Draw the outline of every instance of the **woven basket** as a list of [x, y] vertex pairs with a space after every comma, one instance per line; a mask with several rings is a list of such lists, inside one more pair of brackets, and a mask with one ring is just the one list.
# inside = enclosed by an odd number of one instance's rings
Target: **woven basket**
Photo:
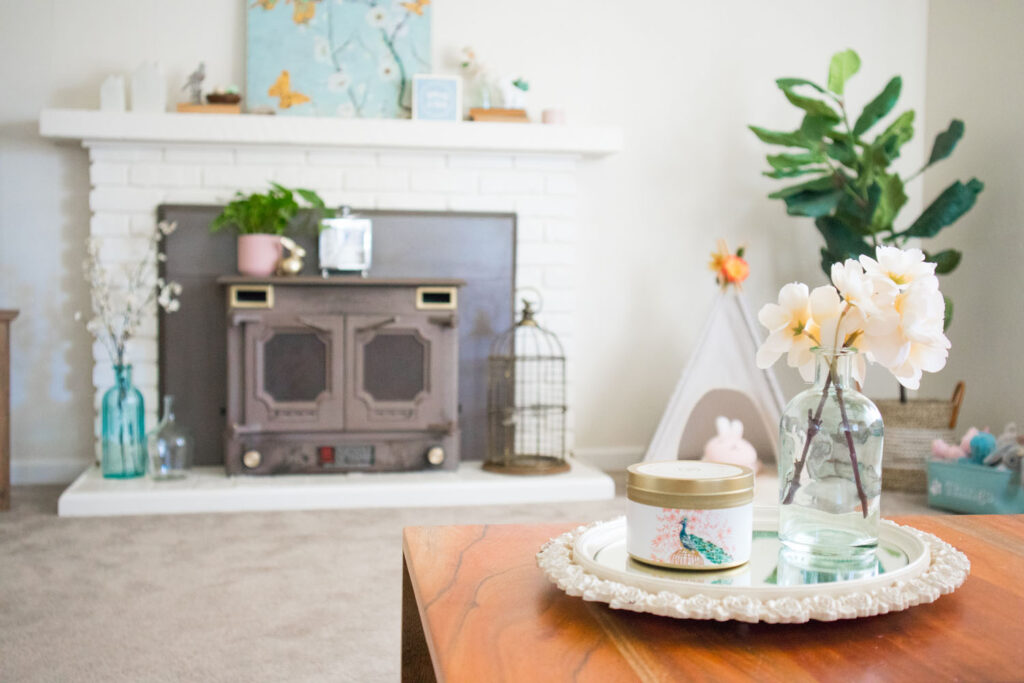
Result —
[[915, 400], [902, 403], [897, 400], [880, 400], [875, 402], [882, 414], [884, 426], [883, 489], [913, 492], [925, 492], [927, 488], [927, 468], [931, 453], [932, 440], [939, 439], [949, 442], [955, 442], [954, 432], [965, 390], [964, 382], [959, 381], [950, 400]]

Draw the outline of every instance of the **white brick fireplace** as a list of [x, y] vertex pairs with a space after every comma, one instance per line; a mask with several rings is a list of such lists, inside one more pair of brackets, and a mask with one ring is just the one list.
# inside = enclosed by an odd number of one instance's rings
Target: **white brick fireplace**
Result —
[[[517, 287], [531, 286], [541, 291], [545, 303], [541, 321], [563, 339], [568, 359], [570, 405], [573, 394], [575, 284], [576, 190], [578, 165], [619, 150], [622, 136], [617, 129], [515, 124], [351, 120], [191, 114], [133, 114], [72, 110], [45, 110], [40, 119], [42, 136], [80, 141], [90, 155], [91, 234], [101, 240], [103, 260], [113, 263], [135, 260], [156, 220], [156, 208], [162, 204], [225, 204], [236, 191], [266, 190], [268, 180], [317, 190], [330, 206], [345, 204], [364, 209], [513, 212], [517, 215]], [[155, 424], [157, 403], [157, 327], [155, 314], [129, 349], [136, 381], [145, 396], [148, 424]], [[99, 344], [94, 349], [95, 406], [112, 381], [110, 362]], [[570, 406], [569, 438], [572, 445], [572, 411]]]

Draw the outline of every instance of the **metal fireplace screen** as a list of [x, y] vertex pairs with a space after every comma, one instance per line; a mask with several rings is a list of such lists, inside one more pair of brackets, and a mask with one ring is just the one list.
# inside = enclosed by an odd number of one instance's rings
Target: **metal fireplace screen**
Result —
[[522, 319], [511, 329], [495, 340], [489, 357], [488, 446], [484, 469], [511, 474], [547, 474], [567, 471], [569, 467], [565, 459], [565, 419], [567, 409], [565, 391], [565, 358], [561, 343], [555, 335], [537, 324], [530, 304], [525, 301]]

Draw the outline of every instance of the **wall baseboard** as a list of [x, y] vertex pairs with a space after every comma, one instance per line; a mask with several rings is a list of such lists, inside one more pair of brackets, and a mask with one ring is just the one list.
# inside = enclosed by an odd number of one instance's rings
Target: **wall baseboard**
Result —
[[75, 480], [89, 465], [89, 461], [78, 459], [50, 459], [42, 460], [12, 461], [11, 466], [11, 481], [12, 485], [68, 484]]
[[574, 449], [574, 456], [583, 462], [607, 472], [624, 471], [629, 465], [641, 462], [646, 451], [646, 446], [634, 446], [588, 447]]

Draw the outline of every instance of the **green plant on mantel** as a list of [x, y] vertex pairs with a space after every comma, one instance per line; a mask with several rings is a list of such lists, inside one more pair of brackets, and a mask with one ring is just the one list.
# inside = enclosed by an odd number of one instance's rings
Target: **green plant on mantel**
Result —
[[[893, 222], [908, 199], [904, 187], [927, 169], [950, 155], [965, 132], [963, 122], [955, 119], [937, 136], [926, 164], [905, 179], [888, 167], [900, 156], [900, 148], [913, 137], [914, 110], [904, 111], [882, 132], [868, 139], [867, 133], [894, 108], [901, 92], [902, 78], [895, 75], [851, 124], [844, 94], [845, 82], [860, 69], [860, 57], [851, 49], [831, 57], [826, 88], [803, 78], [779, 78], [776, 82], [788, 101], [805, 113], [799, 129], [787, 133], [749, 126], [758, 138], [767, 144], [803, 150], [766, 156], [771, 169], [764, 174], [779, 180], [806, 176], [810, 178], [770, 194], [770, 198], [783, 200], [789, 215], [812, 217], [826, 244], [821, 250], [821, 267], [828, 276], [832, 264], [865, 254], [873, 255], [877, 245], [905, 246], [910, 239], [934, 237], [972, 208], [985, 185], [974, 177], [966, 183], [957, 180], [939, 194], [911, 225], [898, 231]], [[949, 274], [961, 262], [962, 252], [949, 248], [935, 253], [925, 252], [927, 260], [936, 263], [936, 274]], [[946, 327], [952, 316], [952, 302], [946, 297]]]
[[225, 206], [222, 212], [210, 225], [211, 232], [217, 232], [228, 227], [233, 227], [240, 235], [261, 234], [284, 235], [295, 217], [303, 208], [296, 197], [305, 201], [311, 211], [310, 222], [316, 225], [321, 217], [332, 217], [335, 211], [327, 208], [324, 202], [315, 191], [304, 189], [291, 190], [277, 183], [271, 183], [271, 189], [265, 193], [257, 193], [246, 195], [237, 191], [234, 200]]

